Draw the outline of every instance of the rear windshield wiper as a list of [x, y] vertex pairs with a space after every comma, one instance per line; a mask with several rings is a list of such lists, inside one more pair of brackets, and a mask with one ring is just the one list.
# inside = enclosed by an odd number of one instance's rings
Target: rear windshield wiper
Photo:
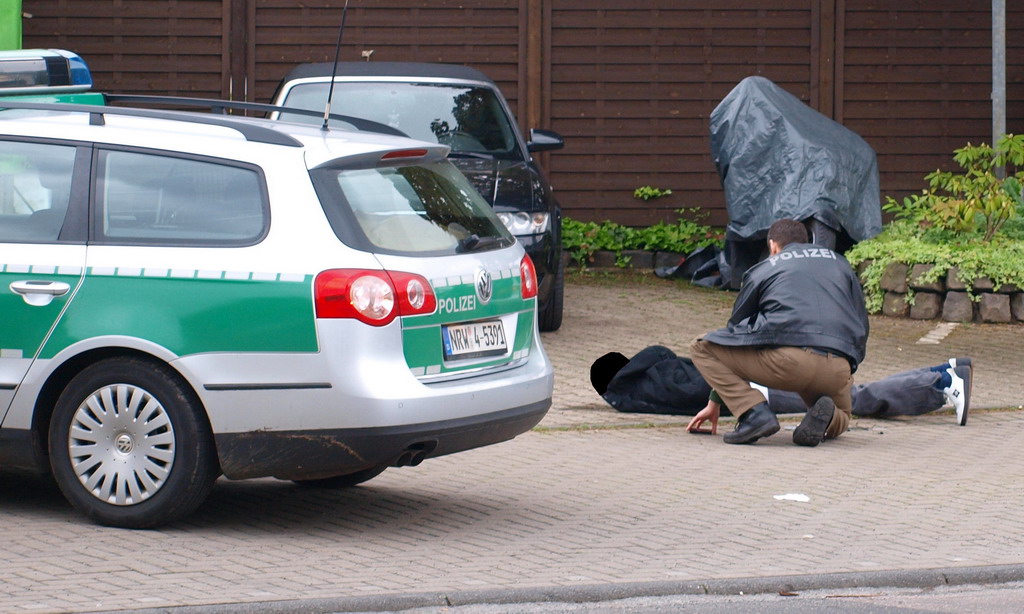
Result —
[[481, 237], [474, 233], [460, 240], [458, 247], [457, 252], [462, 253], [484, 250], [493, 246], [499, 243], [501, 239], [497, 237]]

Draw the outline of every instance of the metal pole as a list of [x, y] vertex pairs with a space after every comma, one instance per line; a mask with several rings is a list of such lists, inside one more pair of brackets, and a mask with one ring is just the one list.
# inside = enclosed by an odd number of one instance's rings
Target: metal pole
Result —
[[993, 148], [1006, 131], [1006, 32], [1005, 28], [1006, 10], [1006, 0], [992, 0], [992, 127], [992, 142]]

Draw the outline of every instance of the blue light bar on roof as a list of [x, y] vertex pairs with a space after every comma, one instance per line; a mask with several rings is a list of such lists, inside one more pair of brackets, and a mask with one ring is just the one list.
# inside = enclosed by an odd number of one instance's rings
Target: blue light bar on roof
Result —
[[63, 92], [81, 92], [89, 90], [92, 86], [91, 74], [87, 65], [81, 57], [70, 51], [54, 49], [30, 49], [26, 50], [0, 51], [0, 95], [17, 94], [39, 94]]

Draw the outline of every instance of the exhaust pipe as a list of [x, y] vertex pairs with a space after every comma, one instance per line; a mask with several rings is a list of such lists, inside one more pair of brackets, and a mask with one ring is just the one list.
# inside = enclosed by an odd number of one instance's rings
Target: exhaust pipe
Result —
[[394, 463], [395, 467], [418, 466], [437, 446], [437, 441], [427, 441], [415, 443], [409, 446], [398, 456]]

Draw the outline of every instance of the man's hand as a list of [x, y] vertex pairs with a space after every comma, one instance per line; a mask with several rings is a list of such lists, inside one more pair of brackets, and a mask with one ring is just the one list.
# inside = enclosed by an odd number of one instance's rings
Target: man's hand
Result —
[[706, 420], [711, 422], [710, 434], [717, 434], [717, 426], [720, 413], [720, 404], [709, 400], [708, 404], [692, 418], [687, 427], [688, 432], [708, 432], [700, 427]]

